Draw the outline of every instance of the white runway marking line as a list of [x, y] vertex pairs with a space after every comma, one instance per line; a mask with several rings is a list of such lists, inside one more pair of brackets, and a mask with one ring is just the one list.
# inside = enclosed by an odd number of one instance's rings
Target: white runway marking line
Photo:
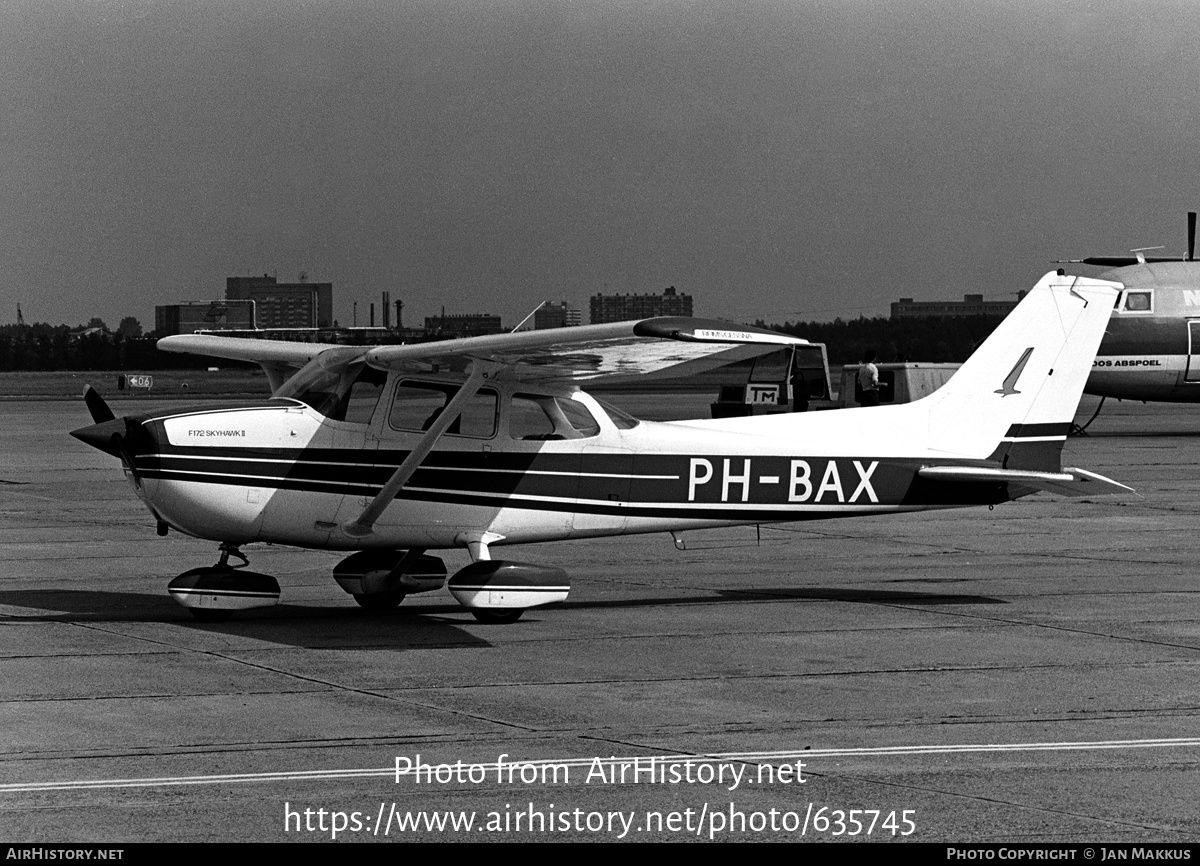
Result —
[[[930, 755], [1013, 752], [1113, 750], [1129, 749], [1200, 746], [1200, 737], [1159, 739], [1001, 744], [969, 744], [813, 749], [766, 752], [749, 752], [613, 757], [599, 759], [603, 765], [612, 766], [653, 757], [660, 761], [739, 761], [747, 763], [835, 757]], [[391, 767], [235, 774], [130, 779], [84, 780], [80, 781], [0, 784], [0, 794], [52, 791], [206, 785], [229, 783], [396, 777], [396, 769]], [[487, 771], [498, 771], [499, 767], [516, 765], [590, 767], [597, 757], [588, 758], [509, 760], [503, 764], [463, 762], [467, 765], [483, 767]]]

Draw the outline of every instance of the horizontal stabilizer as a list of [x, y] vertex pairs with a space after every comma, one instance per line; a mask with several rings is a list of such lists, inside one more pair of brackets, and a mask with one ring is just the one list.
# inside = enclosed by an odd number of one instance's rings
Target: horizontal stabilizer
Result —
[[1065, 468], [1060, 472], [1047, 472], [1004, 469], [974, 466], [925, 466], [917, 472], [921, 477], [939, 481], [962, 482], [988, 482], [1011, 483], [1068, 496], [1100, 495], [1137, 492], [1132, 488], [1095, 473], [1077, 468]]

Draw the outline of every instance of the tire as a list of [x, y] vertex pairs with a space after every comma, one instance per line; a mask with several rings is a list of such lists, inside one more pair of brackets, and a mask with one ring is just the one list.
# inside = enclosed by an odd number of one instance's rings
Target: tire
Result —
[[228, 621], [232, 617], [233, 611], [231, 610], [196, 608], [189, 608], [190, 612], [195, 620], [202, 623], [215, 623]]
[[526, 609], [472, 609], [471, 612], [477, 621], [487, 624], [508, 624], [516, 622], [524, 613]]
[[358, 594], [353, 594], [354, 599], [363, 609], [374, 612], [380, 612], [394, 609], [405, 599], [405, 593], [399, 592], [390, 592], [388, 593]]

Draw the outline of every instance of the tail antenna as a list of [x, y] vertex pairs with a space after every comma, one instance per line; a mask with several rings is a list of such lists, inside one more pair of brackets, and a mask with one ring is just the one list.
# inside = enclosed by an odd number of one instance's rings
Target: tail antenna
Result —
[[1194, 261], [1195, 243], [1197, 213], [1193, 211], [1188, 213], [1187, 259], [1187, 261]]

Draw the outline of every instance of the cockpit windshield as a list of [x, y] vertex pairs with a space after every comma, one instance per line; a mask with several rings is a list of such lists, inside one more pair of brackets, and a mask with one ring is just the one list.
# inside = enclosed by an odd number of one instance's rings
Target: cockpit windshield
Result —
[[367, 423], [387, 379], [387, 373], [368, 366], [363, 360], [366, 349], [355, 347], [328, 349], [319, 355], [287, 381], [273, 396], [299, 400], [332, 420]]

